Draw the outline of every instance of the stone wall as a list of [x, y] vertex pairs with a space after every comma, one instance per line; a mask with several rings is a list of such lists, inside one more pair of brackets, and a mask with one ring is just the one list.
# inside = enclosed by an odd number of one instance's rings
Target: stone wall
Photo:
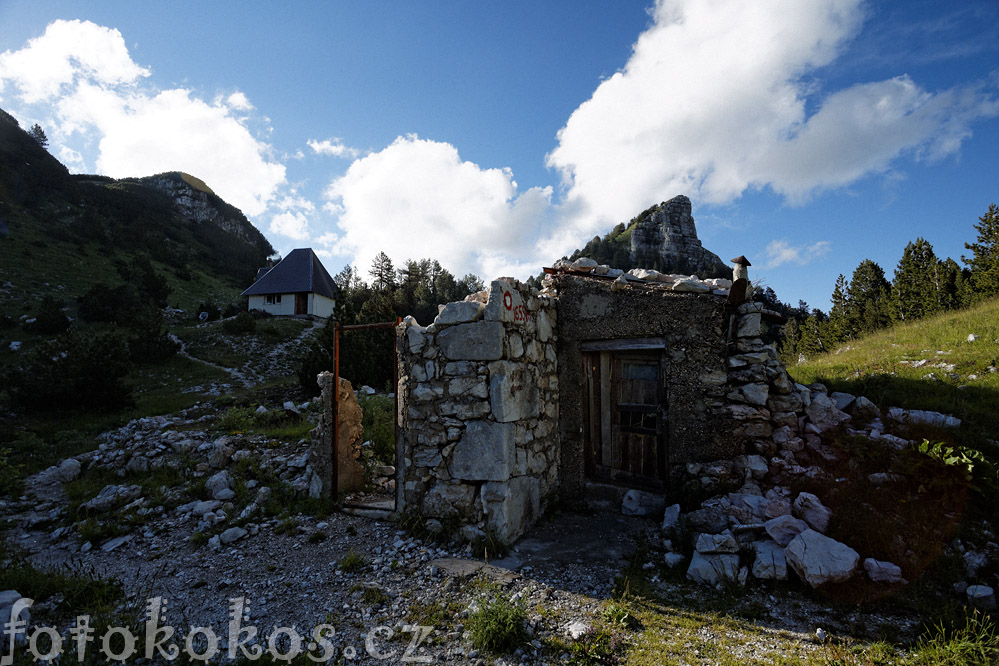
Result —
[[493, 280], [487, 292], [442, 307], [435, 321], [425, 328], [408, 316], [397, 329], [399, 360], [398, 509], [413, 512], [458, 530], [470, 541], [484, 538], [487, 533], [506, 544], [518, 538], [543, 512], [550, 496], [556, 491], [559, 448], [556, 429], [559, 391], [555, 334], [556, 311], [553, 299], [512, 279]]
[[671, 291], [666, 285], [651, 283], [622, 287], [618, 283], [563, 273], [554, 277], [553, 286], [557, 293], [559, 380], [560, 387], [561, 491], [568, 496], [580, 496], [584, 490], [584, 477], [582, 404], [585, 400], [580, 343], [587, 341], [658, 337], [664, 339], [663, 367], [668, 415], [668, 461], [671, 479], [679, 481], [687, 463], [734, 457], [744, 452], [746, 434], [742, 432], [744, 421], [733, 417], [726, 363], [723, 312], [725, 299], [714, 295]]

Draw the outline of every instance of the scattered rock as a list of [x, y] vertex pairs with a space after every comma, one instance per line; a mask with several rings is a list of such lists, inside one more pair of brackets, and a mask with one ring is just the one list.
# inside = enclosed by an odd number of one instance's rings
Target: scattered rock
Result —
[[692, 558], [686, 574], [688, 579], [715, 587], [723, 582], [735, 582], [739, 575], [739, 557], [735, 554], [705, 554], [695, 551]]
[[232, 527], [222, 532], [219, 537], [222, 544], [230, 544], [246, 536], [247, 530], [240, 527]]
[[851, 548], [814, 530], [806, 529], [789, 543], [785, 550], [787, 562], [799, 577], [814, 588], [829, 583], [842, 582], [850, 578], [855, 571], [859, 562], [859, 554]]
[[622, 501], [621, 514], [628, 516], [647, 516], [658, 515], [664, 512], [666, 503], [665, 497], [659, 495], [638, 490], [632, 489], [625, 493]]
[[62, 461], [58, 467], [58, 471], [59, 479], [65, 483], [70, 482], [78, 478], [81, 472], [82, 466], [80, 462], [73, 458], [69, 458]]
[[754, 544], [755, 559], [753, 564], [752, 573], [757, 579], [774, 580], [787, 580], [785, 549], [774, 541], [758, 541]]
[[731, 534], [700, 534], [697, 539], [695, 545], [695, 550], [700, 553], [704, 554], [725, 553], [738, 553], [739, 549], [739, 545]]
[[907, 581], [902, 577], [901, 568], [891, 562], [881, 561], [871, 558], [866, 558], [863, 562], [863, 566], [869, 577], [872, 581], [893, 584], [905, 584]]
[[775, 542], [784, 548], [796, 537], [802, 532], [808, 529], [808, 524], [804, 521], [789, 515], [783, 515], [767, 521], [764, 525], [766, 531]]
[[108, 541], [101, 546], [101, 550], [104, 552], [110, 552], [114, 550], [132, 539], [132, 535], [126, 535], [113, 538]]
[[142, 491], [141, 487], [137, 485], [121, 486], [123, 485], [108, 485], [103, 488], [97, 496], [82, 505], [85, 510], [99, 513], [107, 511], [117, 505], [136, 499], [141, 495]]
[[675, 504], [666, 508], [662, 524], [662, 530], [665, 532], [670, 532], [678, 523], [680, 515], [680, 504]]
[[993, 610], [997, 607], [994, 589], [986, 585], [972, 585], [966, 588], [967, 599], [969, 604], [976, 608], [984, 610]]
[[795, 500], [793, 506], [793, 511], [794, 515], [802, 519], [814, 530], [823, 533], [827, 530], [832, 515], [831, 510], [824, 506], [819, 498], [813, 494], [805, 492], [801, 492]]

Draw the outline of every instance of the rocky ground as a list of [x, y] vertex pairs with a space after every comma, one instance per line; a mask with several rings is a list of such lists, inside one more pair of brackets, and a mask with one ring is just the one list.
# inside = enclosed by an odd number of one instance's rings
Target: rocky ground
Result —
[[[378, 656], [392, 652], [398, 660], [414, 637], [423, 639], [416, 654], [442, 664], [511, 663], [568, 663], [571, 643], [606, 625], [609, 604], [621, 595], [651, 612], [646, 625], [665, 617], [675, 623], [666, 633], [679, 655], [707, 644], [723, 645], [728, 657], [795, 654], [804, 659], [823, 647], [814, 635], [817, 628], [847, 636], [861, 617], [870, 627], [891, 626], [904, 635], [919, 630], [918, 618], [832, 606], [790, 584], [754, 582], [734, 595], [684, 580], [684, 566], [671, 570], [664, 559], [667, 541], [658, 520], [622, 516], [618, 507], [608, 512], [554, 512], [501, 559], [473, 557], [470, 546], [415, 537], [395, 523], [336, 512], [316, 517], [302, 503], [309, 484], [308, 453], [304, 442], [279, 444], [259, 435], [213, 435], [207, 427], [216, 414], [198, 406], [176, 416], [140, 419], [106, 435], [100, 449], [66, 461], [29, 479], [24, 495], [0, 506], [9, 523], [8, 539], [40, 567], [74, 566], [123, 583], [127, 607], [138, 616], [149, 598], [162, 597], [167, 605], [163, 622], [185, 634], [189, 627], [211, 626], [225, 646], [231, 600], [243, 598], [248, 608], [244, 624], [257, 627], [265, 638], [277, 627], [291, 627], [305, 637], [316, 625], [329, 624], [337, 630], [330, 645], [361, 663], [380, 663]], [[489, 597], [498, 595], [522, 603], [527, 613], [527, 642], [513, 652], [499, 657], [472, 646], [467, 619]], [[620, 634], [639, 652], [654, 633], [650, 626], [620, 627]], [[58, 596], [33, 609], [36, 622], [53, 615]], [[405, 624], [431, 627], [426, 638], [404, 629]], [[716, 663], [709, 650], [692, 663]], [[710, 620], [720, 612], [732, 621]], [[308, 415], [312, 406], [299, 406]]]

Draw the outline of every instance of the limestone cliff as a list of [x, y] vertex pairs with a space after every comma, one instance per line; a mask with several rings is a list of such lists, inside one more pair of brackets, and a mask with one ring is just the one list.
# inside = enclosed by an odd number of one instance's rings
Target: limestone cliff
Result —
[[261, 238], [260, 234], [239, 210], [227, 203], [219, 197], [201, 180], [182, 172], [168, 172], [145, 178], [139, 181], [166, 192], [172, 199], [179, 213], [187, 220], [199, 223], [211, 223], [247, 243], [258, 244]]
[[680, 195], [647, 210], [634, 221], [630, 241], [630, 259], [633, 265], [671, 273], [696, 274], [701, 277], [731, 277], [731, 269], [715, 254], [704, 248], [697, 237], [690, 200], [686, 196]]

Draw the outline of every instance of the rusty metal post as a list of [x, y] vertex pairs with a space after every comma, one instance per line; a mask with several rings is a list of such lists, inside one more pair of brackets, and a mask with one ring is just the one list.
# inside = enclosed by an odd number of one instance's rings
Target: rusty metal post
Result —
[[339, 344], [340, 326], [339, 322], [334, 322], [334, 338], [333, 342], [334, 352], [334, 361], [333, 365], [334, 385], [333, 394], [331, 403], [332, 407], [332, 462], [331, 467], [332, 471], [331, 496], [335, 503], [339, 503], [339, 472], [338, 468], [339, 446], [339, 435], [338, 410], [340, 379], [339, 372]]

